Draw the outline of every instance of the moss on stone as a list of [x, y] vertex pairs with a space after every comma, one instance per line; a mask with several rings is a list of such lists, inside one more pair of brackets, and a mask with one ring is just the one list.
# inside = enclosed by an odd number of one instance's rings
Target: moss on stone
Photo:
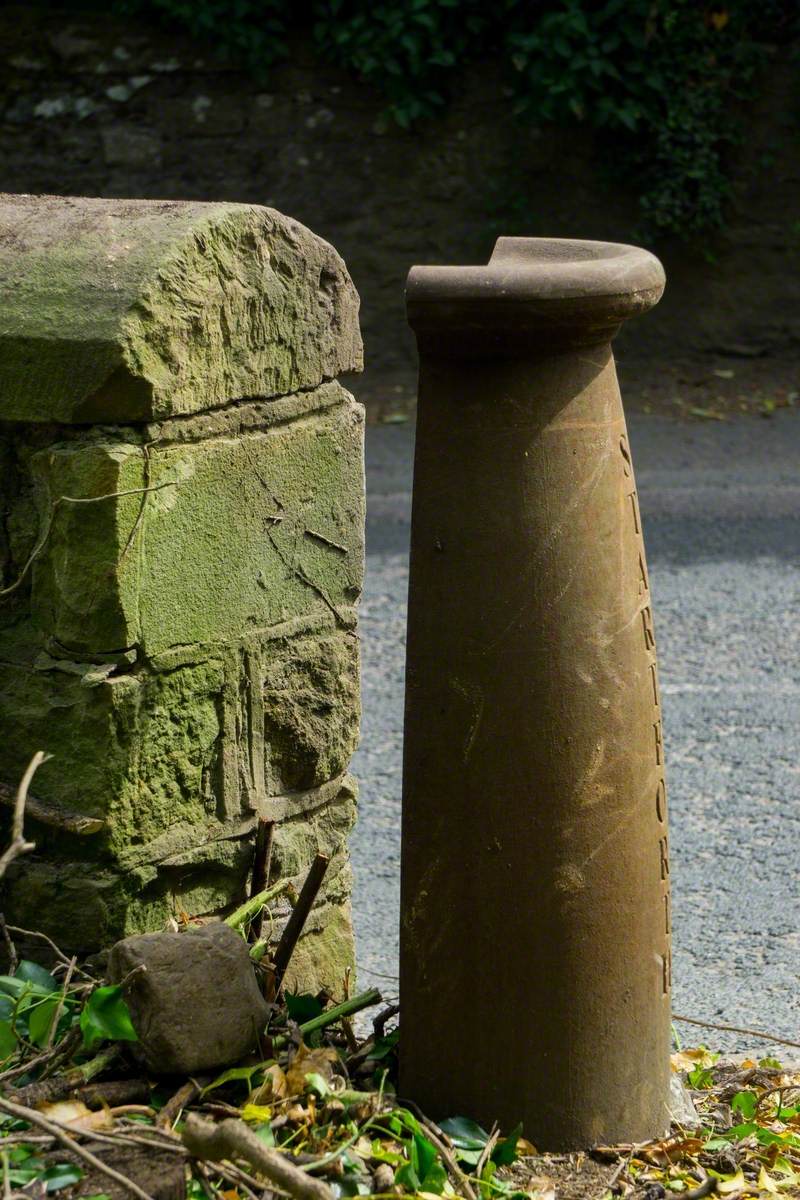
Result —
[[336, 632], [316, 636], [290, 639], [265, 655], [263, 692], [265, 716], [265, 741], [268, 747], [268, 776], [272, 792], [311, 789], [344, 771], [358, 744], [360, 713], [359, 682], [359, 642], [350, 632]]
[[0, 347], [0, 418], [28, 421], [109, 422], [142, 421], [215, 407], [243, 397], [284, 394], [361, 367], [358, 298], [342, 261], [333, 248], [297, 222], [270, 209], [247, 205], [0, 195], [0, 301], [4, 315]]
[[[159, 928], [171, 917], [215, 914], [243, 899], [258, 814], [276, 818], [275, 870], [301, 884], [316, 852], [329, 854], [330, 867], [291, 971], [297, 986], [339, 988], [353, 957], [348, 901], [351, 882], [346, 840], [355, 817], [355, 789], [344, 773], [357, 741], [359, 711], [356, 612], [364, 570], [363, 412], [330, 376], [360, 366], [357, 296], [336, 252], [293, 221], [253, 206], [0, 197], [0, 440], [0, 569], [4, 586], [22, 580], [0, 603], [0, 779], [13, 785], [38, 748], [54, 755], [35, 777], [41, 819], [27, 822], [38, 849], [8, 872], [0, 904], [18, 925], [46, 930], [66, 949], [86, 953], [131, 932]], [[62, 823], [78, 814], [97, 818], [101, 826], [85, 837]]]
[[300, 940], [291, 961], [284, 980], [285, 986], [289, 991], [316, 992], [323, 989], [336, 998], [343, 998], [347, 981], [352, 993], [355, 989], [355, 947], [353, 935], [351, 906], [349, 900], [327, 906], [320, 911], [320, 925], [315, 929], [311, 930]]
[[[50, 535], [33, 567], [32, 611], [41, 630], [79, 657], [138, 645], [151, 657], [171, 646], [221, 643], [322, 607], [333, 611], [352, 605], [360, 593], [363, 569], [363, 475], [361, 409], [342, 388], [339, 404], [291, 423], [244, 434], [144, 449], [136, 444], [77, 439], [53, 445], [31, 457], [41, 532], [53, 516]], [[71, 503], [60, 498], [88, 499], [130, 493], [91, 503]]]

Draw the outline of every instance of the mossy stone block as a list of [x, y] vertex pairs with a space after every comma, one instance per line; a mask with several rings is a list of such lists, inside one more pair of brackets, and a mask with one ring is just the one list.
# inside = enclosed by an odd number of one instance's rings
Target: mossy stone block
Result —
[[360, 713], [359, 672], [360, 667], [359, 642], [352, 631], [336, 631], [325, 634], [289, 639], [273, 652], [264, 654], [264, 678], [263, 689], [265, 741], [269, 748], [268, 785], [272, 791], [289, 792], [311, 789], [344, 772], [358, 744]]
[[361, 367], [362, 352], [358, 321], [358, 297], [343, 262], [333, 248], [299, 223], [268, 208], [238, 204], [0, 195], [0, 419], [39, 422], [124, 423], [202, 411], [245, 397], [283, 395]]
[[3, 775], [12, 778], [20, 777], [34, 750], [45, 746], [54, 759], [42, 767], [36, 777], [36, 795], [54, 809], [103, 819], [104, 829], [81, 843], [86, 852], [95, 853], [95, 843], [112, 856], [150, 841], [179, 822], [202, 823], [215, 813], [213, 774], [219, 751], [220, 728], [219, 711], [224, 682], [222, 663], [213, 660], [167, 673], [131, 672], [94, 683], [65, 669], [72, 665], [50, 659], [41, 670], [25, 664], [0, 664], [0, 724], [8, 741], [3, 757]]
[[225, 642], [323, 608], [335, 613], [352, 606], [360, 594], [363, 570], [363, 462], [361, 409], [342, 388], [339, 403], [307, 418], [244, 435], [152, 447], [77, 439], [50, 447], [32, 456], [42, 529], [51, 521], [49, 536], [33, 567], [32, 611], [41, 631], [77, 656], [139, 646], [150, 656], [171, 647]]

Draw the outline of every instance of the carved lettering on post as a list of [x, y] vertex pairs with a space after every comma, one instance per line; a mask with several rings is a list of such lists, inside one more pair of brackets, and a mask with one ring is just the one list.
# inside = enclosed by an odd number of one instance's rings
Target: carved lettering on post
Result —
[[647, 572], [643, 554], [640, 551], [639, 556], [639, 596], [649, 593], [649, 586]]
[[628, 498], [631, 504], [632, 511], [635, 530], [637, 534], [641, 534], [641, 527], [638, 506], [638, 498], [635, 490], [628, 494]]
[[666, 790], [665, 781], [662, 776], [658, 781], [656, 792], [656, 812], [657, 818], [660, 824], [664, 824], [666, 819]]
[[653, 699], [655, 706], [659, 707], [660, 703], [658, 685], [657, 668], [657, 664], [654, 659], [650, 664], [649, 669], [651, 678], [653, 693]]
[[[663, 738], [656, 657], [656, 645], [649, 591], [649, 582], [645, 560], [637, 493], [628, 489], [633, 478], [632, 463], [627, 435], [622, 433], [619, 439], [623, 482], [626, 498], [630, 502], [633, 529], [638, 544], [636, 578], [637, 601], [641, 604], [641, 618], [645, 650], [650, 657], [648, 666], [649, 684], [654, 709], [653, 732], [654, 759], [659, 775], [656, 786], [655, 803], [656, 817], [660, 830], [666, 825], [666, 786], [663, 774]], [[669, 874], [668, 839], [665, 833], [658, 838], [659, 877], [662, 885], [663, 929], [666, 945], [660, 957], [662, 995], [669, 996], [671, 984], [671, 906]]]
[[668, 837], [665, 836], [659, 839], [660, 872], [662, 880], [666, 880], [669, 875], [668, 842]]

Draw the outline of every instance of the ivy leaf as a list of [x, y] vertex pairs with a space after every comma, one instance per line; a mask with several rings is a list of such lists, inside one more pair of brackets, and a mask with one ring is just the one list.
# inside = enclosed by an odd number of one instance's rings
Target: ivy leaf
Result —
[[420, 1192], [437, 1195], [441, 1195], [444, 1191], [447, 1180], [447, 1173], [443, 1165], [437, 1161], [434, 1163], [421, 1182]]
[[699, 1066], [689, 1072], [687, 1077], [689, 1085], [695, 1089], [707, 1089], [713, 1087], [714, 1081], [713, 1072], [711, 1068]]
[[85, 1049], [90, 1049], [99, 1040], [138, 1041], [138, 1037], [132, 1023], [128, 1007], [124, 999], [121, 985], [109, 985], [94, 989], [86, 1002], [80, 1016], [80, 1028], [83, 1035]]
[[395, 1185], [402, 1187], [413, 1193], [418, 1193], [421, 1189], [420, 1181], [412, 1163], [408, 1162], [403, 1164], [397, 1171], [395, 1175]]
[[33, 984], [37, 989], [41, 989], [46, 995], [59, 990], [59, 986], [50, 973], [39, 964], [28, 960], [21, 960], [13, 978]]
[[444, 1120], [440, 1123], [440, 1127], [448, 1136], [455, 1147], [459, 1149], [474, 1150], [482, 1150], [488, 1141], [489, 1135], [482, 1127], [475, 1122], [467, 1118], [456, 1116]]
[[0, 1020], [0, 1061], [4, 1061], [16, 1051], [17, 1047], [17, 1038], [11, 1021], [7, 1020]]
[[13, 976], [0, 976], [0, 992], [16, 1001], [27, 994], [42, 997], [49, 995], [54, 989], [50, 987], [42, 987], [30, 981]]
[[30, 1040], [37, 1046], [42, 1047], [47, 1039], [55, 1013], [61, 1001], [61, 995], [54, 995], [44, 1000], [31, 1010], [28, 1020], [28, 1024]]
[[48, 1193], [57, 1191], [70, 1186], [80, 1181], [83, 1177], [84, 1172], [81, 1168], [71, 1163], [62, 1163], [48, 1168], [37, 1178], [45, 1184]]
[[737, 1093], [733, 1098], [731, 1106], [734, 1111], [740, 1112], [746, 1121], [750, 1121], [754, 1117], [758, 1104], [758, 1099], [756, 1093], [750, 1090], [745, 1090]]
[[522, 1125], [520, 1122], [507, 1137], [499, 1141], [495, 1147], [491, 1155], [491, 1160], [499, 1167], [510, 1165], [514, 1162], [517, 1156], [517, 1145], [522, 1132]]
[[[424, 1182], [437, 1159], [437, 1151], [433, 1144], [422, 1134], [415, 1134], [413, 1138], [411, 1156], [411, 1160], [419, 1178]], [[423, 1185], [422, 1190], [426, 1190]]]

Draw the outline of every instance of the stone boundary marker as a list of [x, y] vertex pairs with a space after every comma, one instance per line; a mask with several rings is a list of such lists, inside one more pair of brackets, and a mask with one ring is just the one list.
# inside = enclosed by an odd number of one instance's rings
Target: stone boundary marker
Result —
[[521, 1120], [527, 1137], [548, 1151], [643, 1140], [666, 1131], [669, 1123], [670, 907], [666, 800], [659, 691], [648, 573], [631, 455], [610, 342], [624, 320], [650, 308], [661, 296], [665, 277], [658, 259], [636, 247], [576, 240], [500, 238], [486, 267], [414, 267], [407, 282], [408, 313], [421, 356], [411, 540], [404, 768], [400, 979], [403, 1025], [400, 1090], [436, 1118], [455, 1112], [509, 1129]]
[[130, 932], [162, 927], [170, 917], [210, 913], [242, 898], [258, 815], [277, 821], [274, 875], [302, 878], [317, 851], [333, 856], [325, 886], [291, 967], [304, 986], [337, 986], [353, 958], [346, 837], [355, 817], [355, 785], [346, 770], [359, 733], [359, 660], [355, 609], [363, 583], [363, 411], [335, 377], [362, 367], [357, 295], [340, 256], [302, 225], [270, 209], [247, 205], [1, 196], [0, 203], [0, 777], [8, 792], [37, 748], [55, 756], [37, 775], [27, 828], [38, 850], [16, 866], [2, 902], [9, 922], [45, 931], [70, 950], [88, 952]]

